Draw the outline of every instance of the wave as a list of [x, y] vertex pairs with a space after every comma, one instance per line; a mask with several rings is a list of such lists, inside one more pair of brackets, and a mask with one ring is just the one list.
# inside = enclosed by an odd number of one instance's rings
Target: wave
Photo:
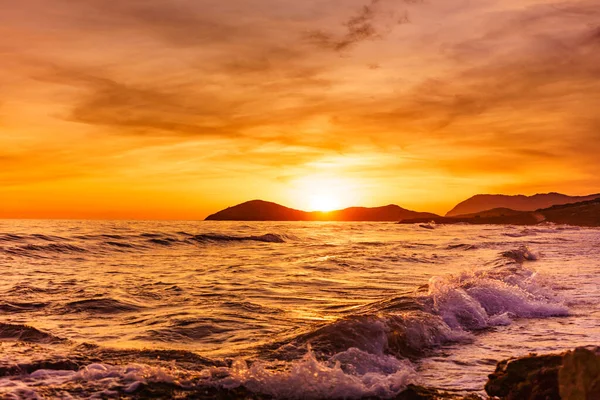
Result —
[[393, 397], [405, 389], [409, 383], [415, 382], [416, 373], [410, 362], [399, 360], [390, 356], [375, 356], [356, 349], [350, 349], [325, 361], [319, 361], [310, 349], [305, 356], [294, 362], [286, 370], [276, 369], [274, 363], [257, 362], [250, 365], [242, 359], [235, 360], [231, 368], [215, 368], [209, 371], [209, 377], [218, 376], [226, 376], [215, 382], [221, 387], [228, 389], [243, 387], [254, 393], [264, 394], [275, 398], [296, 399], [350, 399], [370, 397], [383, 398]]
[[254, 241], [270, 243], [283, 243], [286, 241], [283, 235], [274, 234], [268, 233], [270, 234], [259, 235], [261, 236], [236, 236], [221, 234], [204, 234], [194, 235], [190, 240], [203, 243], [208, 242], [233, 242], [250, 241]]
[[167, 238], [153, 237], [147, 241], [150, 242], [148, 243], [164, 246], [170, 246], [180, 241], [176, 240], [178, 239], [171, 238]]
[[422, 224], [419, 224], [419, 227], [424, 229], [433, 230], [437, 228], [436, 222], [432, 221], [431, 222]]
[[70, 302], [63, 307], [66, 312], [84, 312], [93, 313], [110, 314], [130, 312], [139, 311], [145, 308], [143, 306], [117, 300], [110, 298], [99, 298], [95, 299], [89, 299]]
[[132, 249], [138, 247], [133, 244], [124, 242], [106, 241], [105, 243], [106, 245], [115, 247], [120, 248], [125, 248]]
[[0, 301], [0, 312], [10, 313], [29, 312], [41, 309], [49, 305], [48, 303], [38, 302], [24, 303], [26, 302], [12, 302]]
[[27, 325], [3, 323], [0, 323], [0, 339], [5, 340], [14, 340], [22, 342], [46, 344], [61, 343], [66, 341], [66, 340]]
[[500, 274], [474, 273], [465, 273], [457, 276], [441, 277], [435, 277], [430, 280], [429, 287], [429, 296], [433, 301], [435, 310], [450, 328], [468, 331], [478, 330], [493, 326], [510, 324], [512, 318], [542, 318], [568, 315], [569, 310], [564, 304], [539, 295], [535, 281], [526, 279], [519, 284], [515, 283], [512, 274], [504, 275]]
[[56, 236], [37, 234], [24, 235], [6, 234], [0, 235], [0, 243], [5, 242], [13, 245], [9, 247], [0, 247], [0, 251], [11, 256], [34, 258], [47, 258], [59, 254], [67, 256], [72, 255], [81, 256], [85, 254], [89, 255], [106, 254], [110, 252], [138, 252], [147, 251], [158, 246], [166, 248], [178, 245], [196, 245], [201, 244], [206, 245], [223, 243], [246, 242], [283, 243], [289, 240], [296, 240], [291, 236], [272, 233], [257, 235], [240, 236], [218, 233], [209, 233], [193, 235], [185, 232], [178, 232], [175, 236], [171, 235], [154, 233], [144, 233], [128, 235], [103, 234], [89, 235], [78, 235], [68, 238]]
[[[118, 398], [133, 396], [137, 398], [241, 398], [264, 399], [282, 398], [289, 399], [331, 399], [389, 398], [395, 396], [415, 380], [416, 373], [410, 362], [398, 360], [391, 357], [374, 357], [353, 349], [327, 361], [319, 361], [310, 349], [303, 358], [282, 369], [273, 363], [263, 362], [249, 363], [241, 359], [233, 360], [229, 366], [215, 366], [197, 370], [184, 368], [180, 365], [135, 363], [109, 364], [104, 361], [91, 362], [81, 366], [76, 362], [66, 360], [58, 362], [35, 362], [18, 372], [26, 372], [24, 379], [5, 382], [0, 381], [0, 392], [12, 398], [39, 398], [52, 393], [69, 394], [69, 398], [88, 398], [95, 396]], [[49, 387], [53, 392], [47, 393]]]
[[21, 246], [11, 248], [4, 250], [7, 252], [18, 255], [28, 255], [32, 253], [37, 253], [35, 254], [44, 253], [61, 253], [65, 254], [74, 253], [84, 253], [88, 251], [81, 247], [70, 244], [50, 243], [52, 244], [43, 245], [29, 244]]
[[535, 236], [537, 235], [536, 231], [535, 231], [531, 229], [525, 229], [519, 232], [509, 232], [503, 233], [503, 235], [508, 237], [517, 238], [529, 236]]
[[[405, 297], [371, 304], [341, 319], [299, 334], [287, 343], [280, 343], [264, 348], [265, 355], [272, 357], [296, 356], [309, 344], [318, 354], [333, 356], [350, 348], [355, 348], [370, 354], [385, 355], [411, 359], [425, 356], [439, 346], [454, 342], [471, 342], [474, 332], [497, 326], [511, 324], [514, 318], [542, 318], [566, 316], [570, 313], [563, 300], [554, 293], [551, 287], [547, 287], [535, 272], [519, 264], [510, 264], [490, 269], [477, 271], [467, 271], [457, 274], [430, 278], [426, 293], [415, 292], [413, 299]], [[521, 249], [517, 254], [527, 254], [531, 251]]]
[[12, 234], [4, 234], [0, 235], [0, 242], [17, 242], [22, 241], [25, 237], [20, 235]]
[[424, 356], [428, 351], [443, 344], [463, 340], [471, 340], [468, 336], [461, 332], [453, 332], [439, 316], [423, 311], [411, 311], [411, 312], [350, 316], [324, 326], [295, 338], [292, 343], [284, 346], [275, 353], [279, 355], [283, 352], [290, 354], [305, 352], [306, 346], [310, 346], [320, 354], [332, 357], [351, 348], [354, 348], [367, 353], [381, 356], [390, 355], [401, 358], [416, 358]]
[[459, 244], [451, 244], [447, 246], [447, 249], [454, 250], [474, 250], [479, 248], [478, 246], [474, 244], [461, 243]]
[[171, 343], [195, 341], [200, 339], [207, 340], [212, 336], [236, 330], [236, 325], [223, 323], [224, 321], [215, 322], [209, 318], [202, 318], [198, 319], [192, 318], [174, 321], [168, 327], [163, 329], [150, 330], [147, 336], [152, 339]]
[[501, 256], [508, 259], [520, 264], [526, 261], [535, 261], [539, 259], [539, 254], [535, 253], [526, 246], [519, 247], [521, 248], [506, 251], [501, 253]]

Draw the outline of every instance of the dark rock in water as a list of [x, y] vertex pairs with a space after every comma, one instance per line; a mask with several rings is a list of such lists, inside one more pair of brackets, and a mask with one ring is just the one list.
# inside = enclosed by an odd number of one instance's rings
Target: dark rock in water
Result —
[[559, 372], [558, 378], [560, 395], [563, 400], [585, 400], [600, 399], [600, 348], [595, 348], [591, 349], [585, 348], [578, 348], [571, 352], [567, 352], [563, 357], [563, 362]]
[[508, 400], [591, 400], [600, 399], [600, 354], [597, 347], [593, 349], [579, 348], [572, 351], [556, 355], [533, 355], [501, 361], [497, 366], [495, 372], [491, 374], [485, 388], [488, 395]]
[[558, 370], [562, 362], [562, 355], [545, 355], [541, 356], [531, 355], [522, 358], [505, 360], [498, 364], [494, 373], [489, 375], [489, 379], [485, 386], [485, 390], [489, 395], [509, 400], [560, 400], [558, 389]]

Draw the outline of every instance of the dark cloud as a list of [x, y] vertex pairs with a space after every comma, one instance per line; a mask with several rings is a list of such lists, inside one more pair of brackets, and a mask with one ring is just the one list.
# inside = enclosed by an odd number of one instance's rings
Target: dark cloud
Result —
[[[377, 19], [385, 13], [382, 10], [382, 0], [372, 0], [369, 4], [365, 5], [352, 17], [343, 23], [344, 32], [340, 33], [334, 33], [322, 30], [313, 30], [307, 34], [308, 41], [321, 48], [337, 51], [344, 51], [362, 42], [380, 39], [390, 32], [394, 24], [408, 23], [408, 16], [405, 12], [401, 16], [397, 16], [393, 11], [383, 22]], [[409, 3], [417, 3], [418, 1], [409, 1]]]

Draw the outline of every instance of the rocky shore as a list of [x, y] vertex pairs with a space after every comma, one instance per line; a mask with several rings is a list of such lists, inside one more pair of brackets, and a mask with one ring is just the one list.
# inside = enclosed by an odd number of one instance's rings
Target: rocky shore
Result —
[[488, 395], [502, 399], [511, 400], [600, 400], [600, 347], [593, 348], [580, 348], [560, 354], [550, 355], [537, 355], [533, 354], [525, 357], [511, 359], [503, 361], [498, 364], [494, 373], [490, 375], [485, 388]]

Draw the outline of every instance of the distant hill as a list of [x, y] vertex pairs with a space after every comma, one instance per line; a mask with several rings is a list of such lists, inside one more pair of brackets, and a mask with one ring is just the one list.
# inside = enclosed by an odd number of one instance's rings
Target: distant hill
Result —
[[489, 224], [534, 225], [545, 222], [582, 226], [595, 227], [600, 227], [600, 198], [582, 202], [568, 204], [558, 205], [533, 211], [518, 211], [503, 209], [490, 210], [480, 213], [451, 217], [426, 218], [406, 219], [400, 222], [406, 224], [428, 223], [432, 221], [438, 224], [454, 224], [458, 223], [475, 224]]
[[596, 227], [600, 226], [600, 198], [595, 200], [565, 205], [558, 205], [542, 210], [537, 211], [545, 217], [547, 221], [559, 224], [565, 224], [583, 226], [589, 226]]
[[516, 195], [515, 196], [482, 194], [476, 195], [460, 203], [447, 213], [445, 217], [453, 217], [479, 213], [488, 210], [501, 208], [519, 211], [532, 211], [547, 208], [556, 205], [562, 205], [592, 200], [600, 198], [600, 194], [595, 194], [587, 196], [570, 196], [558, 193], [549, 193], [545, 194], [537, 194], [532, 196]]
[[285, 207], [275, 203], [259, 200], [252, 200], [220, 211], [207, 217], [206, 220], [219, 220], [242, 221], [306, 221], [310, 220], [310, 215], [306, 212]]
[[523, 213], [519, 211], [507, 208], [495, 208], [493, 209], [487, 210], [471, 214], [467, 214], [454, 216], [451, 218], [465, 218], [480, 217], [478, 218], [485, 217], [502, 217], [516, 215]]
[[435, 218], [440, 216], [434, 214], [411, 211], [395, 205], [371, 208], [361, 207], [353, 207], [341, 210], [326, 212], [308, 212], [289, 208], [275, 203], [258, 200], [252, 200], [226, 209], [218, 212], [207, 217], [206, 220], [236, 221], [400, 221], [405, 219], [420, 218]]

